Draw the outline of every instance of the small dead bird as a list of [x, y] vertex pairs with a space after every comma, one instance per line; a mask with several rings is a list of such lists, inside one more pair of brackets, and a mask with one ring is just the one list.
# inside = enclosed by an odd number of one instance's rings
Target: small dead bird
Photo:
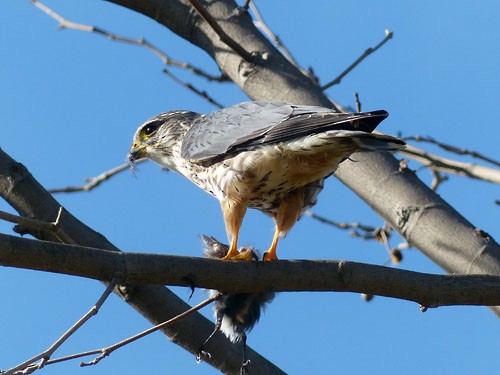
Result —
[[[249, 362], [246, 357], [246, 335], [254, 326], [258, 321], [264, 307], [274, 299], [274, 292], [243, 293], [233, 294], [222, 293], [216, 290], [209, 290], [210, 297], [220, 295], [219, 299], [214, 302], [214, 313], [216, 321], [214, 330], [205, 341], [200, 348], [197, 356], [197, 360], [201, 360], [201, 354], [211, 356], [203, 349], [219, 329], [231, 342], [235, 343], [242, 342], [243, 346], [243, 360], [241, 370], [241, 374], [246, 374]], [[221, 259], [226, 256], [229, 246], [219, 242], [213, 237], [202, 235], [201, 237], [203, 244], [205, 257], [215, 259]], [[252, 255], [250, 259], [258, 261], [259, 255], [257, 251], [251, 248], [243, 248], [238, 251], [250, 251]], [[243, 257], [242, 259], [247, 259], [250, 257]]]

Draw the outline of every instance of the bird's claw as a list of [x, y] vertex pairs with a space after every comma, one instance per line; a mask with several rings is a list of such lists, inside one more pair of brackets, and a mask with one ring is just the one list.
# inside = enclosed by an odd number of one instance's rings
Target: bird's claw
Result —
[[239, 249], [238, 253], [235, 255], [231, 255], [229, 254], [222, 258], [220, 259], [225, 260], [248, 261], [252, 261], [255, 260], [255, 256], [254, 252], [249, 249], [243, 247]]
[[252, 362], [249, 360], [247, 360], [243, 362], [241, 367], [240, 370], [240, 375], [248, 375], [248, 365]]
[[211, 354], [208, 352], [207, 352], [201, 348], [200, 348], [196, 355], [196, 361], [197, 363], [201, 363], [202, 361], [202, 357], [207, 357], [209, 359], [211, 358]]
[[268, 251], [264, 253], [262, 260], [265, 261], [273, 261], [278, 260], [278, 257], [277, 257], [275, 252]]

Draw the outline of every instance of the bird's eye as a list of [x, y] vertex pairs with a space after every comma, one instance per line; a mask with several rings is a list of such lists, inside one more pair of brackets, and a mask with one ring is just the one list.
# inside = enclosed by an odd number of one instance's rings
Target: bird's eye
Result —
[[158, 124], [152, 123], [153, 124], [148, 124], [148, 125], [144, 127], [143, 132], [144, 135], [149, 136], [150, 136], [157, 131], [158, 127], [159, 127]]

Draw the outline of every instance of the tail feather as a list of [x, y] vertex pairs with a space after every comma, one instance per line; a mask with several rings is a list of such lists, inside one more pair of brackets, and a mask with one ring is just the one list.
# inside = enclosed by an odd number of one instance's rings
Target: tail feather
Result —
[[374, 134], [367, 134], [360, 136], [352, 137], [351, 140], [359, 147], [359, 151], [396, 151], [404, 148], [406, 144], [405, 142], [397, 138], [390, 136], [386, 135]]

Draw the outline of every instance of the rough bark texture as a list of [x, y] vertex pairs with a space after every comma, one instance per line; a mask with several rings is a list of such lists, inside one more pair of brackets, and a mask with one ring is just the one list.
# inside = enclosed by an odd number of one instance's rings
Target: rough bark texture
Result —
[[435, 275], [355, 262], [318, 260], [294, 260], [257, 263], [253, 262], [223, 262], [213, 259], [156, 254], [126, 253], [44, 241], [32, 240], [0, 234], [0, 265], [32, 269], [49, 272], [55, 272], [107, 281], [114, 277], [121, 283], [169, 285], [214, 289], [230, 293], [273, 291], [278, 292], [319, 291], [356, 292], [408, 300], [427, 307], [434, 307], [452, 305], [489, 305], [500, 304], [500, 276], [482, 275]]
[[[61, 206], [32, 176], [22, 164], [16, 162], [0, 149], [0, 195], [23, 216], [34, 218], [48, 222], [54, 221]], [[117, 294], [155, 325], [163, 322], [187, 310], [191, 307], [165, 287], [154, 285], [121, 285], [114, 289]], [[200, 346], [213, 329], [213, 323], [196, 312], [178, 323], [165, 327], [162, 331], [171, 340], [194, 354], [198, 351]], [[85, 225], [64, 209], [59, 227], [78, 245], [114, 251], [120, 251], [104, 237]], [[232, 344], [221, 335], [217, 335], [206, 348], [213, 356], [206, 361], [227, 374], [239, 374], [241, 363], [241, 347]], [[257, 373], [268, 374], [284, 374], [280, 369], [251, 349], [248, 353], [249, 358], [252, 362], [252, 368]], [[40, 239], [58, 241], [52, 235], [42, 232], [30, 231], [31, 234]], [[123, 265], [115, 265], [116, 269], [120, 269]], [[43, 263], [52, 261], [39, 259]], [[110, 280], [113, 275], [109, 274]]]
[[[500, 250], [498, 245], [490, 236], [478, 230], [420, 181], [409, 171], [400, 171], [398, 162], [392, 155], [354, 155], [358, 163], [343, 162], [336, 175], [344, 183], [361, 197], [415, 246], [449, 272], [458, 273], [486, 273], [500, 276]], [[256, 59], [254, 64], [246, 62], [227, 47], [186, 1], [174, 0], [110, 0], [115, 3], [149, 16], [205, 51], [212, 56], [223, 72], [229, 77], [252, 99], [282, 101], [296, 103], [329, 106], [334, 106], [320, 89], [284, 58], [253, 25], [249, 16], [238, 9], [236, 3], [230, 0], [210, 1], [204, 3], [211, 14], [227, 34], [249, 52], [255, 52]], [[0, 151], [0, 194], [22, 215], [53, 222], [60, 205], [32, 178], [25, 168]], [[167, 289], [159, 286], [130, 285], [118, 288], [120, 295], [155, 325], [187, 309], [187, 305]], [[167, 328], [164, 332], [175, 342], [192, 352], [196, 352], [199, 345], [212, 329], [214, 325], [199, 314], [195, 314], [178, 324]], [[62, 222], [63, 230], [80, 245], [118, 251], [104, 237], [88, 228], [69, 213], [64, 212]], [[213, 354], [210, 363], [225, 373], [238, 373], [241, 362], [239, 347], [235, 347], [218, 335], [206, 349]], [[253, 372], [257, 374], [274, 374], [283, 372], [251, 350], [248, 354]], [[50, 240], [54, 238], [43, 233], [32, 233], [40, 238]]]
[[[390, 154], [366, 154], [353, 156], [357, 163], [347, 161], [341, 164], [335, 176], [355, 192], [417, 248], [450, 273], [478, 273], [500, 275], [500, 247], [492, 237], [477, 229], [408, 170], [399, 171], [399, 162]], [[333, 106], [321, 90], [283, 57], [254, 26], [248, 14], [239, 10], [236, 3], [231, 0], [208, 1], [204, 4], [226, 33], [248, 51], [256, 52], [257, 59], [255, 64], [249, 64], [223, 44], [207, 23], [200, 18], [186, 1], [172, 0], [163, 1], [155, 0], [144, 1], [134, 0], [109, 0], [115, 3], [149, 16], [207, 52], [217, 63], [222, 71], [228, 76], [252, 99], [282, 101], [293, 103]], [[500, 315], [500, 306], [493, 310]]]

